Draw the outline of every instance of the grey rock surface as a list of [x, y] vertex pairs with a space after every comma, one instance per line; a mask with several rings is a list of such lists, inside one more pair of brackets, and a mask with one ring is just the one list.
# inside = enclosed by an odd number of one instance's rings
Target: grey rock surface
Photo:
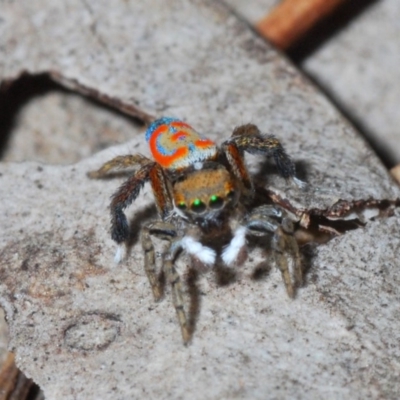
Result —
[[[47, 92], [30, 98], [26, 105], [19, 110], [14, 117], [14, 125], [1, 161], [14, 162], [33, 161], [50, 164], [70, 164], [78, 161], [112, 145], [125, 142], [144, 130], [141, 125], [129, 118], [120, 115], [114, 111], [86, 99], [80, 95], [61, 90], [54, 84]], [[126, 148], [127, 153], [133, 150]], [[34, 81], [33, 77], [29, 82]]]
[[[369, 140], [389, 164], [400, 163], [400, 116], [397, 110], [397, 105], [400, 101], [400, 74], [399, 70], [400, 50], [398, 43], [400, 32], [400, 3], [396, 0], [381, 0], [367, 3], [362, 11], [359, 2], [348, 2], [347, 9], [360, 9], [360, 13], [352, 18], [299, 65], [322, 89], [326, 93], [361, 127]], [[237, 13], [254, 25], [279, 2], [273, 0], [250, 0], [245, 2], [238, 0], [225, 0]]]
[[397, 107], [400, 101], [400, 72], [398, 67], [400, 59], [400, 48], [398, 41], [400, 34], [400, 3], [395, 0], [385, 0], [375, 2], [365, 9], [353, 22], [349, 24], [327, 43], [322, 46], [309, 58], [304, 61], [303, 66], [304, 70], [318, 82], [342, 108], [346, 110], [363, 129], [374, 145], [392, 163], [400, 163], [400, 117]]
[[[288, 299], [280, 276], [262, 250], [254, 250], [245, 266], [234, 271], [227, 282], [217, 270], [201, 275], [188, 270], [188, 260], [180, 256], [177, 266], [185, 281], [190, 314], [196, 325], [193, 342], [184, 348], [167, 286], [165, 300], [155, 304], [143, 268], [143, 258], [138, 240], [140, 224], [153, 215], [151, 191], [147, 188], [129, 211], [134, 240], [126, 260], [118, 266], [113, 265], [114, 245], [109, 236], [108, 198], [121, 181], [89, 181], [85, 174], [118, 154], [129, 152], [149, 153], [139, 127], [132, 128], [132, 140], [71, 165], [57, 166], [36, 162], [0, 162], [0, 209], [0, 300], [10, 327], [10, 345], [22, 370], [40, 385], [47, 399], [106, 398], [265, 398], [267, 392], [272, 397], [341, 398], [391, 398], [397, 389], [399, 354], [389, 346], [396, 344], [398, 327], [395, 304], [400, 296], [396, 260], [399, 245], [398, 216], [372, 222], [317, 248], [309, 261], [307, 281], [294, 302]], [[126, 2], [112, 8], [105, 1], [91, 5], [77, 0], [62, 4], [43, 0], [37, 2], [1, 3], [2, 19], [0, 41], [0, 76], [3, 81], [15, 79], [23, 72], [48, 73], [75, 89], [113, 101], [118, 109], [133, 105], [130, 113], [142, 116], [176, 115], [219, 142], [229, 135], [234, 126], [250, 121], [280, 137], [309, 182], [308, 192], [289, 186], [273, 173], [266, 175], [273, 195], [300, 212], [333, 216], [338, 201], [348, 206], [340, 217], [351, 216], [373, 202], [399, 199], [399, 191], [372, 152], [338, 113], [298, 72], [227, 10], [212, 1], [170, 1], [167, 8], [158, 2]], [[160, 263], [163, 246], [159, 242], [157, 257]], [[262, 265], [267, 268], [264, 274], [255, 273]], [[249, 159], [254, 170], [260, 163]]]
[[228, 4], [234, 10], [247, 21], [254, 25], [263, 17], [269, 13], [275, 6], [279, 5], [280, 1], [278, 0], [250, 0], [246, 2], [246, 3], [240, 0], [225, 0], [224, 3]]
[[[0, 73], [3, 79], [13, 79], [25, 71], [32, 73], [49, 72], [60, 80], [76, 88], [97, 93], [99, 98], [104, 95], [135, 106], [137, 115], [172, 115], [189, 121], [196, 129], [220, 140], [229, 135], [235, 126], [250, 121], [257, 124], [264, 132], [275, 134], [280, 137], [297, 162], [306, 165], [308, 181], [312, 182], [309, 192], [297, 196], [298, 190], [287, 190], [282, 182], [271, 179], [270, 184], [282, 192], [284, 188], [294, 207], [300, 212], [306, 209], [327, 209], [340, 200], [350, 202], [362, 199], [391, 199], [398, 196], [390, 181], [386, 179], [386, 172], [353, 130], [314, 88], [249, 29], [221, 6], [195, 1], [189, 4], [172, 3], [168, 9], [158, 3], [126, 3], [112, 10], [100, 2], [90, 7], [84, 2], [50, 6], [43, 0], [43, 5], [29, 3], [7, 4], [3, 6], [2, 45], [5, 56], [0, 61]], [[67, 21], [63, 18], [66, 12], [71, 14]], [[176, 26], [176, 17], [181, 22]], [[190, 14], [195, 8], [199, 12]], [[194, 37], [197, 45], [193, 49]]]

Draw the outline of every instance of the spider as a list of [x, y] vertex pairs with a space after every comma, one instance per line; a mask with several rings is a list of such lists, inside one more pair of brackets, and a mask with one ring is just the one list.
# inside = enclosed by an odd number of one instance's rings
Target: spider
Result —
[[[121, 258], [121, 246], [127, 241], [130, 229], [124, 211], [137, 197], [144, 184], [150, 181], [158, 214], [157, 219], [144, 224], [140, 234], [144, 255], [144, 267], [156, 301], [163, 295], [156, 272], [155, 252], [152, 237], [166, 240], [168, 244], [163, 260], [163, 271], [171, 287], [173, 303], [176, 311], [184, 343], [189, 343], [191, 332], [184, 306], [182, 283], [174, 263], [180, 252], [188, 253], [194, 266], [210, 267], [219, 262], [227, 266], [240, 265], [247, 257], [246, 240], [248, 236], [272, 236], [271, 241], [275, 262], [281, 272], [288, 296], [294, 298], [295, 288], [302, 283], [302, 269], [299, 249], [294, 236], [294, 226], [283, 208], [276, 205], [264, 205], [252, 207], [255, 195], [254, 184], [244, 163], [244, 152], [272, 157], [280, 174], [287, 179], [292, 178], [297, 184], [302, 183], [295, 176], [295, 167], [279, 141], [273, 136], [264, 136], [254, 124], [247, 124], [235, 128], [230, 138], [218, 147], [214, 142], [198, 133], [186, 123], [176, 118], [164, 117], [153, 122], [148, 128], [145, 135], [154, 159], [150, 159], [140, 154], [119, 156], [107, 162], [99, 169], [88, 174], [92, 178], [102, 178], [112, 171], [127, 168], [134, 169], [129, 177], [111, 197], [111, 237], [119, 245], [116, 256], [117, 263]], [[222, 240], [225, 244], [217, 252], [215, 243]]]

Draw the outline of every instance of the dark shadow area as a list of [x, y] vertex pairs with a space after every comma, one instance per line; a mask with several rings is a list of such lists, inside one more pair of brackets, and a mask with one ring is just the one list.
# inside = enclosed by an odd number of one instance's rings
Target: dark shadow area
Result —
[[308, 275], [311, 271], [313, 264], [313, 260], [316, 256], [317, 244], [315, 243], [309, 243], [301, 247], [302, 262], [303, 270], [302, 268], [303, 276], [303, 284], [307, 281], [307, 277]]
[[215, 276], [216, 281], [218, 286], [222, 286], [221, 287], [230, 285], [237, 281], [237, 272], [235, 267], [228, 267], [219, 262], [218, 261], [214, 268]]
[[53, 81], [45, 74], [32, 76], [30, 75], [24, 75], [12, 82], [7, 84], [3, 83], [0, 87], [0, 160], [4, 155], [14, 127], [16, 117], [18, 113], [28, 102], [49, 92], [56, 91], [67, 93], [68, 91]]
[[41, 390], [39, 386], [35, 383], [33, 383], [31, 387], [27, 397], [26, 396], [26, 400], [45, 400], [44, 394]]
[[294, 63], [298, 64], [308, 57], [328, 40], [352, 21], [361, 15], [368, 8], [381, 0], [354, 0], [345, 2], [335, 10], [335, 12], [325, 18], [318, 23], [301, 39], [290, 48], [287, 53]]
[[305, 160], [293, 160], [295, 164], [296, 172], [296, 178], [300, 179], [301, 181], [306, 182], [308, 181], [308, 171], [310, 171], [311, 167], [310, 163]]
[[[67, 89], [50, 78], [47, 73], [33, 75], [25, 74], [13, 81], [2, 82], [0, 88], [0, 160], [4, 157], [19, 113], [30, 101], [53, 92], [62, 93], [66, 95], [77, 95], [82, 97], [91, 105], [109, 110], [129, 120], [136, 125], [144, 125], [141, 120], [126, 114], [118, 109], [106, 104], [95, 98], [82, 95], [77, 91]], [[98, 137], [99, 144], [96, 148], [97, 151], [112, 144], [107, 142], [102, 146], [102, 138]], [[42, 113], [46, 113], [45, 109]]]
[[[276, 175], [281, 176], [276, 165], [269, 159], [264, 159], [260, 164], [257, 173], [253, 175], [253, 181], [257, 182], [257, 186], [264, 187], [262, 186], [267, 186], [269, 180], [271, 176]], [[292, 160], [295, 164], [296, 170], [296, 177], [302, 181], [307, 183], [308, 173], [310, 169], [309, 163], [305, 160]]]
[[262, 261], [254, 268], [251, 275], [251, 279], [255, 281], [259, 281], [267, 279], [271, 272], [272, 268], [269, 262], [265, 261]]
[[309, 244], [302, 246], [301, 250], [303, 263], [302, 265], [303, 269], [303, 281], [301, 287], [307, 287], [309, 282], [316, 283], [318, 279], [318, 272], [316, 268], [313, 269], [313, 260], [317, 254], [317, 244], [313, 243], [309, 243]]
[[[349, 231], [357, 229], [364, 226], [364, 225], [360, 220], [356, 219], [349, 220], [339, 219], [335, 220], [329, 219], [323, 216], [318, 216], [312, 215], [310, 219], [310, 223], [306, 231], [311, 235], [316, 237], [321, 236], [321, 241], [317, 242], [321, 244], [328, 242], [332, 238], [343, 234]], [[321, 232], [326, 232], [328, 236], [325, 235]]]
[[190, 333], [191, 337], [195, 330], [197, 322], [199, 317], [201, 305], [201, 293], [199, 289], [198, 282], [200, 273], [194, 268], [189, 268], [186, 278], [186, 285], [188, 289], [189, 298], [190, 298], [188, 313], [188, 321]]
[[165, 294], [166, 285], [167, 283], [165, 273], [163, 268], [160, 268], [159, 273], [157, 277], [160, 293], [160, 299], [158, 300], [162, 300], [164, 298]]
[[[293, 266], [290, 269], [290, 273], [292, 277], [295, 288], [295, 298], [296, 296], [296, 289], [306, 286], [309, 279], [310, 271], [313, 264], [313, 258], [315, 257], [317, 244], [315, 243], [309, 243], [299, 248], [301, 259], [302, 275], [303, 279], [301, 283], [297, 282], [294, 275]], [[253, 270], [250, 278], [254, 281], [266, 281], [271, 273], [272, 269], [274, 268], [278, 269], [274, 262], [270, 262], [269, 260], [273, 260], [274, 256], [272, 252], [273, 252], [269, 243], [270, 241], [268, 237], [264, 247], [268, 252], [266, 258], [268, 259], [259, 263]], [[281, 284], [284, 285], [283, 279]], [[290, 264], [292, 264], [290, 260]]]
[[153, 203], [141, 209], [135, 213], [129, 222], [130, 232], [129, 238], [126, 244], [127, 250], [127, 256], [129, 257], [131, 250], [139, 240], [142, 227], [143, 224], [152, 220], [156, 220], [157, 212], [155, 204]]

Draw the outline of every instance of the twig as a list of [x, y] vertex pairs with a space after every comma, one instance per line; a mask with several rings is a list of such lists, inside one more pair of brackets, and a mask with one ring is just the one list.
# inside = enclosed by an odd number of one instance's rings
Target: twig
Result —
[[393, 178], [400, 184], [400, 164], [398, 164], [390, 170], [390, 172]]
[[256, 24], [256, 29], [265, 37], [279, 48], [283, 50], [288, 48], [301, 37], [320, 20], [330, 13], [345, 0], [284, 0], [278, 5], [266, 16]]

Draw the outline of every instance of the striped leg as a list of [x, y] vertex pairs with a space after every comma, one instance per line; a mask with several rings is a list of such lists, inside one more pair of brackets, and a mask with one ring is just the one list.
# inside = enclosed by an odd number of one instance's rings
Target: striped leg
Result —
[[275, 232], [272, 240], [274, 252], [274, 256], [277, 267], [280, 269], [285, 286], [289, 297], [292, 298], [294, 297], [294, 287], [291, 276], [288, 263], [288, 259], [285, 253], [286, 247], [286, 237], [281, 227], [278, 227]]
[[118, 156], [106, 163], [100, 169], [88, 173], [89, 178], [100, 179], [105, 177], [111, 172], [124, 169], [137, 167], [129, 177], [112, 196], [110, 205], [111, 217], [111, 237], [119, 246], [115, 258], [116, 262], [119, 262], [121, 258], [121, 245], [128, 239], [129, 233], [129, 227], [127, 219], [123, 211], [136, 199], [145, 183], [151, 179], [150, 175], [156, 164], [149, 159], [139, 154], [133, 155]]
[[144, 265], [145, 271], [150, 283], [154, 297], [156, 301], [160, 300], [162, 293], [157, 276], [156, 269], [155, 252], [153, 243], [151, 237], [153, 235], [164, 240], [171, 241], [176, 235], [176, 231], [173, 225], [160, 221], [151, 222], [143, 226], [141, 232], [141, 241], [144, 254]]
[[286, 250], [290, 253], [293, 261], [293, 271], [295, 283], [296, 286], [300, 286], [303, 282], [302, 261], [300, 251], [296, 240], [294, 236], [294, 229], [293, 222], [288, 219], [289, 218], [284, 218], [282, 222], [281, 227], [283, 234], [285, 238], [285, 246]]
[[174, 265], [174, 261], [177, 255], [182, 248], [181, 239], [176, 238], [177, 235], [175, 227], [171, 224], [159, 221], [145, 225], [142, 229], [142, 244], [145, 255], [145, 270], [151, 286], [155, 300], [159, 300], [162, 294], [157, 277], [156, 271], [154, 246], [150, 236], [155, 236], [161, 239], [169, 241], [170, 245], [165, 255], [163, 263], [163, 269], [168, 282], [171, 286], [172, 296], [173, 303], [181, 329], [182, 337], [185, 344], [189, 342], [191, 335], [190, 329], [184, 308], [183, 289], [180, 277]]
[[[90, 177], [99, 178], [106, 176], [111, 171], [119, 168], [131, 166], [139, 166], [112, 196], [110, 205], [111, 217], [111, 235], [113, 240], [120, 246], [129, 238], [129, 226], [124, 211], [137, 197], [146, 182], [150, 180], [154, 195], [159, 215], [163, 219], [168, 216], [173, 207], [167, 180], [162, 170], [157, 164], [141, 155], [117, 157], [104, 165], [97, 171], [90, 172]], [[121, 250], [119, 246], [115, 259], [119, 263]]]
[[235, 128], [230, 139], [226, 141], [223, 145], [228, 146], [236, 146], [238, 150], [242, 152], [245, 151], [252, 154], [259, 154], [273, 158], [280, 174], [287, 179], [295, 177], [295, 165], [287, 154], [279, 140], [272, 135], [263, 135], [258, 128], [258, 127], [252, 124], [247, 124]]
[[181, 248], [181, 244], [179, 240], [172, 243], [169, 250], [165, 256], [164, 265], [164, 269], [167, 279], [171, 286], [172, 296], [174, 308], [175, 308], [179, 324], [180, 324], [181, 332], [184, 344], [187, 345], [190, 340], [191, 336], [191, 331], [185, 311], [184, 307], [183, 290], [182, 283], [179, 275], [174, 265], [174, 260], [177, 254]]
[[109, 161], [104, 164], [97, 170], [88, 172], [88, 177], [94, 179], [100, 179], [106, 177], [110, 172], [114, 172], [120, 170], [136, 167], [140, 168], [145, 165], [152, 162], [151, 160], [139, 154], [129, 155], [118, 156]]
[[237, 145], [228, 141], [222, 144], [222, 149], [228, 162], [230, 166], [231, 171], [236, 178], [237, 182], [240, 187], [245, 202], [251, 202], [254, 196], [254, 190], [253, 183], [250, 177], [249, 173], [245, 164], [243, 155], [243, 151], [239, 149]]
[[[264, 235], [269, 233], [273, 235], [272, 239], [272, 243], [276, 265], [280, 269], [287, 292], [290, 298], [294, 297], [296, 287], [301, 285], [302, 281], [302, 268], [301, 257], [298, 245], [294, 236], [294, 229], [292, 221], [286, 216], [284, 211], [279, 207], [272, 205], [267, 205], [256, 208], [246, 219], [246, 226], [249, 233], [257, 236]], [[292, 261], [293, 280], [289, 268], [289, 260]]]

